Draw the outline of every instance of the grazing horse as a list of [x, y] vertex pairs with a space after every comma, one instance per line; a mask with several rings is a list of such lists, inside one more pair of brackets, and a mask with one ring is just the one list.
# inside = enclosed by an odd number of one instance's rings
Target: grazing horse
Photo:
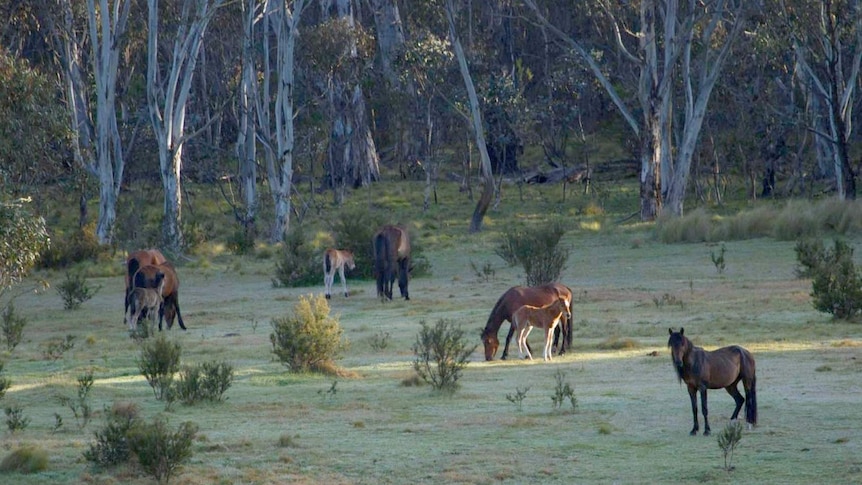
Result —
[[392, 285], [397, 275], [400, 292], [405, 299], [409, 301], [408, 285], [410, 262], [410, 253], [411, 249], [408, 232], [403, 228], [393, 225], [383, 225], [375, 234], [372, 240], [374, 259], [374, 272], [377, 284], [377, 293], [379, 298], [392, 300]]
[[345, 250], [339, 250], [331, 248], [325, 251], [324, 256], [324, 269], [325, 299], [331, 299], [331, 291], [336, 272], [340, 275], [345, 297], [349, 297], [344, 271], [345, 266], [350, 270], [354, 270], [355, 266], [353, 251]]
[[168, 261], [158, 249], [148, 249], [146, 250], [140, 250], [129, 253], [126, 259], [126, 266], [124, 304], [124, 316], [128, 311], [128, 298], [132, 285], [132, 280], [134, 275], [140, 267], [148, 265], [159, 265]]
[[158, 283], [156, 288], [151, 288], [135, 287], [129, 292], [127, 300], [127, 305], [129, 309], [126, 319], [130, 332], [134, 333], [137, 327], [137, 323], [145, 311], [147, 316], [150, 321], [149, 334], [154, 332], [157, 314], [160, 318], [159, 325], [161, 328], [161, 314], [159, 310], [163, 302], [162, 293], [165, 282], [164, 273], [157, 273], [155, 278]]
[[[757, 417], [755, 360], [749, 351], [737, 345], [723, 347], [713, 351], [707, 351], [693, 344], [685, 335], [682, 327], [678, 333], [669, 328], [668, 346], [670, 347], [673, 364], [679, 379], [687, 384], [693, 416], [694, 426], [689, 434], [696, 435], [699, 430], [696, 395], [700, 390], [702, 413], [704, 420], [704, 435], [710, 435], [710, 428], [708, 420], [707, 390], [723, 388], [735, 399], [735, 408], [730, 420], [736, 420], [744, 402], [746, 421], [751, 425], [756, 425]], [[746, 395], [744, 399], [736, 386], [741, 380]]]
[[[572, 290], [561, 283], [549, 283], [534, 287], [514, 286], [502, 294], [495, 304], [488, 318], [487, 323], [481, 334], [485, 355], [487, 361], [493, 360], [499, 346], [498, 332], [504, 321], [512, 322], [512, 314], [519, 308], [525, 305], [544, 306], [558, 299], [563, 299], [567, 301], [570, 308], [572, 300]], [[563, 340], [560, 346], [559, 355], [565, 354], [566, 344], [570, 347], [572, 342], [572, 331], [571, 318], [567, 317], [565, 321], [556, 328], [563, 332]], [[501, 359], [507, 359], [509, 344], [514, 333], [514, 325], [512, 325], [507, 335], [504, 349]], [[555, 343], [559, 336], [555, 330]]]
[[180, 327], [184, 330], [186, 330], [181, 314], [178, 299], [179, 279], [173, 266], [167, 262], [157, 265], [150, 265], [142, 266], [134, 275], [132, 283], [134, 287], [147, 288], [157, 288], [158, 284], [156, 280], [159, 273], [163, 274], [163, 285], [161, 293], [163, 298], [163, 302], [159, 310], [159, 331], [163, 330], [161, 322], [163, 317], [167, 324], [167, 328], [171, 330], [176, 315]]
[[544, 330], [543, 360], [547, 361], [551, 360], [552, 333], [564, 315], [568, 319], [572, 317], [569, 311], [569, 301], [559, 298], [547, 305], [540, 307], [525, 305], [516, 310], [512, 316], [512, 327], [516, 329], [519, 352], [519, 356], [523, 357], [524, 352], [531, 361], [533, 357], [527, 345], [527, 338], [533, 327], [537, 327]]

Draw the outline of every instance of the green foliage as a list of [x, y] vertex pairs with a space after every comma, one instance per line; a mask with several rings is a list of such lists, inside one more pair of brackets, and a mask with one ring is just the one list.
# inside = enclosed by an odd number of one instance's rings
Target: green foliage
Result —
[[[0, 201], [0, 258], [0, 297], [15, 283], [21, 280], [38, 261], [40, 253], [50, 246], [50, 240], [47, 233], [45, 221], [42, 217], [34, 216], [29, 209], [29, 199], [22, 199], [14, 202], [8, 202]], [[0, 60], [4, 56], [0, 54]]]
[[471, 260], [470, 262], [470, 266], [479, 281], [488, 282], [495, 277], [496, 272], [490, 262], [486, 262], [480, 269], [475, 262]]
[[74, 341], [76, 337], [68, 333], [64, 339], [54, 338], [48, 340], [40, 345], [43, 358], [54, 361], [59, 360], [68, 351], [74, 348]]
[[252, 253], [255, 247], [255, 241], [253, 233], [249, 232], [242, 227], [240, 227], [235, 230], [227, 237], [226, 246], [230, 252], [236, 255], [244, 255]]
[[181, 369], [174, 384], [174, 390], [177, 399], [190, 406], [201, 401], [220, 402], [224, 400], [224, 393], [231, 387], [234, 377], [234, 371], [232, 365], [226, 362], [211, 361], [192, 366], [187, 366]]
[[440, 391], [454, 392], [459, 387], [458, 382], [471, 354], [476, 349], [476, 345], [468, 346], [464, 331], [450, 320], [440, 319], [432, 328], [424, 320], [420, 322], [421, 328], [412, 349], [415, 355], [413, 368], [422, 379], [431, 384], [435, 390]]
[[522, 403], [526, 396], [530, 388], [528, 386], [522, 390], [516, 387], [516, 391], [514, 395], [508, 394], [505, 396], [508, 401], [513, 403], [517, 405], [518, 411], [522, 411]]
[[14, 303], [10, 302], [0, 315], [0, 327], [8, 350], [11, 351], [22, 341], [23, 335], [23, 330], [27, 323], [27, 319], [17, 314], [14, 307]]
[[153, 390], [157, 400], [163, 400], [167, 398], [173, 382], [174, 375], [179, 369], [180, 360], [182, 351], [180, 344], [169, 342], [163, 334], [155, 339], [146, 342], [141, 345], [141, 351], [137, 363], [141, 372]]
[[75, 398], [62, 395], [58, 396], [58, 400], [62, 406], [67, 407], [71, 410], [79, 428], [83, 428], [87, 426], [92, 416], [92, 407], [89, 401], [89, 393], [94, 382], [92, 369], [77, 378], [77, 394]]
[[150, 424], [138, 424], [132, 427], [128, 435], [129, 439], [129, 447], [137, 458], [139, 465], [159, 482], [167, 483], [175, 470], [184, 463], [190, 459], [193, 454], [192, 449], [192, 444], [198, 429], [197, 425], [191, 422], [183, 422], [175, 432], [170, 430], [167, 422], [161, 418], [157, 418]]
[[743, 424], [737, 420], [733, 420], [717, 435], [717, 443], [723, 453], [724, 459], [724, 467], [727, 472], [733, 469], [732, 463], [733, 455], [735, 449], [741, 441], [743, 430]]
[[297, 225], [289, 231], [284, 240], [280, 259], [276, 261], [275, 275], [272, 281], [274, 287], [299, 287], [317, 285], [322, 281], [322, 266], [320, 254], [321, 251], [310, 242], [306, 240], [302, 227]]
[[388, 347], [391, 336], [390, 336], [389, 332], [381, 331], [377, 331], [371, 338], [370, 345], [373, 350], [377, 351], [381, 351]]
[[819, 311], [832, 314], [837, 319], [850, 319], [862, 310], [862, 273], [856, 269], [853, 259], [853, 248], [841, 240], [835, 238], [833, 249], [825, 249], [821, 240], [807, 241], [799, 241], [796, 246], [797, 260], [803, 268], [797, 270], [797, 274], [812, 278], [812, 291], [813, 305]]
[[17, 431], [26, 429], [30, 423], [30, 418], [23, 415], [23, 408], [18, 405], [12, 405], [5, 407], [6, 423], [9, 430], [13, 433]]
[[332, 225], [335, 246], [339, 249], [347, 249], [353, 251], [356, 268], [350, 272], [353, 277], [368, 279], [373, 277], [373, 256], [372, 240], [376, 230], [386, 222], [379, 213], [369, 211], [363, 207], [352, 209], [346, 209], [342, 211]]
[[73, 310], [79, 308], [82, 303], [92, 298], [102, 286], [92, 287], [88, 285], [85, 277], [82, 272], [70, 272], [65, 272], [66, 278], [62, 283], [57, 286], [57, 291], [63, 299], [64, 303], [64, 309], [69, 310]]
[[332, 361], [348, 346], [346, 339], [343, 340], [343, 331], [338, 320], [330, 316], [330, 309], [327, 301], [323, 295], [301, 297], [294, 307], [292, 315], [273, 319], [271, 323], [274, 331], [270, 335], [272, 350], [280, 362], [294, 372], [313, 371], [324, 371], [331, 366]]
[[711, 254], [711, 259], [718, 273], [722, 274], [725, 269], [726, 265], [725, 258], [726, 248], [724, 244], [722, 244], [719, 251], [718, 255], [713, 251]]
[[48, 466], [48, 454], [44, 449], [29, 445], [15, 449], [0, 462], [0, 472], [8, 473], [13, 472], [25, 474], [36, 473], [46, 470]]
[[95, 440], [83, 454], [84, 458], [95, 466], [106, 467], [117, 465], [129, 461], [131, 454], [129, 439], [129, 433], [139, 422], [139, 409], [134, 403], [122, 404], [115, 403], [111, 409], [105, 409], [106, 424], [103, 428], [94, 432]]
[[95, 222], [81, 228], [77, 228], [67, 237], [59, 237], [55, 238], [50, 248], [42, 252], [39, 262], [40, 268], [57, 269], [65, 268], [74, 264], [86, 261], [95, 261], [110, 258], [111, 246], [99, 244], [95, 231]]
[[566, 375], [563, 371], [558, 369], [555, 373], [555, 386], [554, 393], [551, 397], [554, 409], [559, 409], [567, 399], [570, 403], [574, 411], [577, 407], [577, 400], [574, 394], [573, 388], [569, 383], [564, 381]]
[[510, 229], [506, 231], [501, 242], [494, 252], [510, 265], [520, 264], [525, 272], [527, 286], [534, 286], [558, 280], [565, 266], [569, 256], [569, 250], [560, 247], [560, 241], [566, 230], [564, 225], [558, 222], [555, 222], [525, 229]]
[[11, 388], [11, 380], [7, 378], [2, 376], [5, 364], [6, 363], [0, 360], [0, 399], [2, 399], [9, 388]]

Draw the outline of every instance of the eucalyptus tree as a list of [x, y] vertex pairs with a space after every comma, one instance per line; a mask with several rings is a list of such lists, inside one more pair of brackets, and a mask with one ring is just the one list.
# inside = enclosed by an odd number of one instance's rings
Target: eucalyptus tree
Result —
[[[602, 85], [640, 143], [640, 216], [642, 220], [652, 220], [661, 214], [663, 201], [672, 215], [681, 215], [690, 172], [691, 163], [711, 94], [734, 43], [740, 35], [750, 12], [759, 8], [759, 2], [740, 0], [645, 0], [623, 3], [600, 0], [590, 5], [603, 13], [608, 26], [606, 42], [586, 43], [581, 33], [564, 31], [548, 19], [565, 15], [564, 8], [552, 2], [542, 2], [542, 9], [537, 0], [523, 0], [546, 29], [584, 60], [598, 81]], [[635, 80], [623, 76], [612, 77], [597, 58], [618, 57], [627, 61], [637, 75]], [[637, 105], [631, 106], [625, 98], [621, 87], [637, 92]], [[674, 111], [675, 95], [682, 99], [681, 115]]]
[[810, 101], [813, 130], [819, 142], [817, 154], [821, 158], [830, 159], [833, 164], [839, 198], [856, 199], [856, 175], [849, 153], [849, 143], [853, 130], [853, 108], [856, 102], [862, 59], [862, 3], [858, 0], [822, 0], [814, 2], [790, 2], [780, 0], [780, 13], [790, 35], [803, 93]]
[[255, 33], [255, 22], [258, 15], [258, 0], [244, 0], [240, 3], [243, 28], [241, 64], [241, 75], [238, 88], [238, 124], [236, 145], [235, 145], [239, 169], [240, 190], [243, 201], [243, 213], [235, 209], [236, 217], [245, 229], [247, 237], [253, 237], [254, 228], [258, 205], [257, 186], [257, 147], [256, 138], [255, 107], [257, 92], [257, 81]]
[[198, 56], [208, 23], [224, 0], [185, 0], [176, 5], [169, 4], [167, 8], [177, 8], [165, 16], [175, 23], [172, 46], [169, 52], [161, 52], [159, 45], [160, 36], [159, 31], [160, 13], [158, 0], [147, 0], [148, 9], [147, 62], [147, 96], [150, 118], [159, 150], [159, 168], [164, 191], [164, 207], [162, 229], [165, 248], [177, 252], [183, 247], [183, 237], [181, 227], [181, 211], [182, 201], [181, 180], [183, 145], [194, 134], [185, 134], [186, 111]]

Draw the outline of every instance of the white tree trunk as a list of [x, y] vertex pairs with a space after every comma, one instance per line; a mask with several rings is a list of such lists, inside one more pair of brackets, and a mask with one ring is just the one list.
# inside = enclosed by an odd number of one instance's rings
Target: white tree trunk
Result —
[[254, 33], [257, 0], [248, 0], [243, 3], [244, 23], [244, 30], [242, 62], [242, 74], [239, 88], [240, 122], [237, 143], [237, 156], [239, 163], [240, 190], [244, 203], [244, 214], [241, 221], [246, 231], [247, 236], [253, 236], [254, 225], [257, 213], [258, 198], [257, 193], [257, 178], [255, 120], [255, 104], [257, 83], [255, 66]]

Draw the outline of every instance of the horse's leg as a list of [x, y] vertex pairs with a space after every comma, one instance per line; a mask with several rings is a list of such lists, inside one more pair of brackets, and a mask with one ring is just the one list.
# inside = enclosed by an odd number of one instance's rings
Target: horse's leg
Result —
[[704, 436], [710, 435], [710, 428], [708, 420], [707, 392], [707, 389], [705, 385], [700, 385], [701, 401], [701, 411], [704, 418]]
[[527, 346], [528, 337], [531, 332], [534, 326], [528, 323], [526, 327], [522, 338], [528, 359], [532, 361], [533, 359], [530, 348]]
[[690, 398], [693, 417], [693, 427], [689, 434], [693, 436], [696, 435], [699, 429], [699, 424], [697, 414], [697, 388], [693, 386], [689, 385], [688, 387], [688, 391]]
[[736, 384], [734, 384], [725, 388], [728, 393], [732, 396], [735, 402], [735, 408], [730, 420], [736, 420], [745, 400], [739, 391]]
[[332, 281], [334, 278], [334, 274], [331, 276], [329, 271], [325, 270], [324, 274], [325, 294], [326, 299], [331, 299], [331, 291]]
[[[348, 289], [347, 289], [345, 276], [344, 273], [344, 266], [342, 265], [339, 269], [339, 275], [342, 283], [344, 295], [345, 297], [349, 297]], [[333, 275], [333, 281], [334, 279], [334, 273]]]
[[546, 361], [550, 361], [552, 360], [551, 356], [552, 352], [551, 348], [552, 344], [552, 339], [551, 335], [554, 330], [550, 327], [545, 327], [545, 336], [543, 358]]
[[405, 299], [405, 300], [409, 300], [408, 284], [409, 278], [409, 260], [406, 258], [399, 260], [399, 287], [401, 294]]
[[183, 319], [181, 315], [180, 308], [178, 301], [178, 295], [175, 294], [173, 299], [173, 303], [176, 315], [178, 322], [179, 325], [182, 330], [187, 330], [186, 326], [184, 324]]
[[[516, 328], [513, 322], [506, 336], [504, 349], [500, 360], [506, 360], [507, 358], [509, 345]], [[517, 344], [517, 339], [516, 342]]]

